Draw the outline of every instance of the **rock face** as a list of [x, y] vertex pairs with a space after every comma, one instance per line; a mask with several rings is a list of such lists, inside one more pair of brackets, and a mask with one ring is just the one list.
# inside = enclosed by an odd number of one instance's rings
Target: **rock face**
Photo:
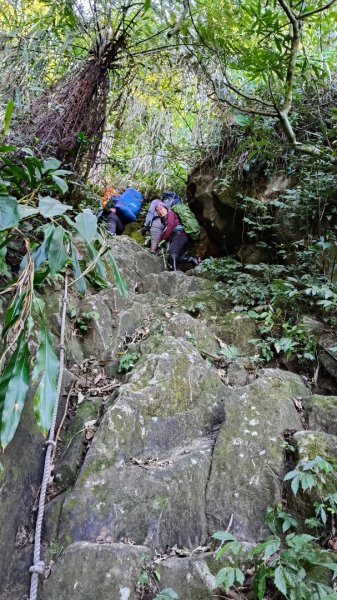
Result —
[[302, 425], [293, 403], [292, 398], [307, 390], [299, 376], [270, 369], [264, 371], [254, 383], [236, 390], [225, 404], [226, 421], [222, 426], [215, 446], [209, 482], [207, 490], [207, 511], [210, 531], [225, 529], [232, 520], [231, 532], [239, 538], [248, 541], [257, 541], [265, 535], [264, 518], [267, 507], [281, 500], [280, 482], [283, 474], [283, 432], [287, 429], [302, 429]]
[[[266, 202], [278, 196], [293, 184], [289, 178], [283, 175], [275, 175], [271, 179], [261, 173], [243, 169], [241, 175], [236, 174], [231, 181], [226, 172], [227, 168], [225, 160], [220, 156], [208, 159], [197, 167], [189, 177], [187, 189], [191, 208], [207, 232], [209, 239], [209, 253], [214, 254], [215, 246], [221, 251], [233, 252], [233, 250], [239, 250], [242, 243], [242, 236], [245, 228], [243, 220], [245, 215], [244, 204], [239, 202], [241, 196], [248, 196], [252, 198], [257, 198]], [[252, 244], [241, 247], [239, 255], [243, 263], [268, 262], [268, 256], [266, 251]], [[296, 236], [296, 232], [291, 232], [289, 224], [279, 223], [279, 232], [284, 240]]]
[[50, 600], [84, 600], [98, 600], [98, 598], [110, 598], [116, 600], [135, 600], [139, 597], [135, 590], [135, 584], [142, 570], [143, 565], [150, 559], [151, 554], [148, 548], [136, 546], [127, 546], [123, 544], [96, 544], [83, 542], [71, 545], [63, 552], [55, 570], [50, 578], [44, 583], [43, 598]]
[[332, 435], [337, 436], [337, 396], [329, 396], [317, 395], [315, 394], [304, 399], [303, 403], [309, 429], [321, 431]]
[[[197, 556], [193, 549], [206, 546], [213, 532], [231, 525], [231, 532], [248, 542], [260, 540], [264, 535], [264, 517], [267, 506], [279, 500], [283, 466], [282, 435], [285, 429], [302, 430], [292, 398], [309, 396], [300, 377], [276, 369], [252, 373], [245, 369], [246, 359], [254, 350], [248, 340], [257, 335], [249, 317], [230, 310], [219, 287], [215, 290], [212, 283], [190, 274], [163, 272], [161, 263], [132, 241], [122, 237], [113, 240], [114, 252], [130, 286], [129, 299], [122, 301], [110, 287], [79, 302], [75, 295], [72, 300], [80, 312], [98, 310], [100, 319], [91, 323], [86, 336], [72, 334], [74, 325], [68, 322], [68, 342], [76, 338], [76, 353], [69, 350], [68, 364], [82, 356], [115, 361], [114, 370], [123, 338], [131, 340], [130, 349], [138, 351], [139, 357], [130, 373], [123, 377], [120, 387], [104, 404], [86, 399], [79, 407], [66, 433], [63, 455], [57, 460], [54, 474], [61, 493], [47, 505], [45, 529], [45, 562], [51, 556], [55, 562], [40, 591], [40, 600], [112, 598], [118, 600], [138, 599], [135, 587], [141, 571], [158, 552], [163, 553], [173, 547], [185, 547], [187, 558], [171, 558], [158, 565], [161, 576], [159, 588], [172, 587], [182, 600], [209, 600], [216, 597], [214, 575], [217, 569], [207, 555]], [[85, 420], [98, 419], [98, 429], [83, 462], [82, 430]], [[218, 369], [216, 360], [222, 343], [238, 346], [241, 356]], [[2, 600], [14, 600], [25, 597], [28, 588], [24, 585], [11, 596], [7, 591]], [[39, 473], [34, 473], [34, 484], [39, 486]], [[18, 518], [8, 535], [20, 524]]]

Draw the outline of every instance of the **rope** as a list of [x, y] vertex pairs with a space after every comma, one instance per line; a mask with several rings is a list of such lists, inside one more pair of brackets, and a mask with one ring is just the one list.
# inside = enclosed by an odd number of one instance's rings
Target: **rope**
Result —
[[53, 413], [48, 439], [45, 444], [47, 448], [46, 451], [43, 476], [39, 500], [38, 512], [35, 531], [33, 564], [28, 571], [32, 574], [29, 600], [36, 600], [37, 596], [39, 575], [44, 574], [45, 565], [40, 556], [41, 552], [41, 543], [42, 525], [45, 507], [45, 503], [47, 486], [50, 474], [51, 457], [53, 449], [56, 445], [55, 439], [55, 431], [57, 415], [62, 382], [64, 369], [64, 362], [65, 348], [64, 344], [65, 334], [65, 323], [68, 288], [68, 277], [65, 273], [64, 289], [64, 293], [62, 301], [60, 343], [59, 347], [60, 351], [60, 362], [55, 403]]

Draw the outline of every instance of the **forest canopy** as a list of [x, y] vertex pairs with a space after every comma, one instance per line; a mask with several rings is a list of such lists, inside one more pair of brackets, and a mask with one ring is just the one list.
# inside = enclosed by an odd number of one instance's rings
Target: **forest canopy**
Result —
[[13, 128], [26, 144], [31, 136], [42, 150], [47, 146], [85, 177], [97, 162], [123, 180], [132, 175], [143, 178], [148, 186], [159, 178], [159, 186], [185, 181], [187, 172], [213, 147], [221, 144], [224, 131], [233, 120], [241, 127], [247, 127], [256, 120], [279, 131], [284, 153], [290, 146], [301, 152], [318, 156], [322, 153], [335, 161], [334, 141], [327, 134], [336, 116], [332, 109], [327, 116], [325, 108], [334, 97], [336, 64], [336, 2], [319, 0], [315, 2], [275, 0], [221, 1], [217, 3], [197, 0], [128, 2], [119, 1], [53, 2], [4, 2], [0, 11], [1, 44], [0, 55], [2, 75], [0, 94], [3, 112], [11, 98], [15, 103]]

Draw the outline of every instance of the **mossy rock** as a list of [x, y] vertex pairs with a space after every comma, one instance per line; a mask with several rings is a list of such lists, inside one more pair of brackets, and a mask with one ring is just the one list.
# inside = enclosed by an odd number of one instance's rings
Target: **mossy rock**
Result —
[[87, 476], [66, 499], [63, 505], [59, 533], [59, 543], [84, 540], [121, 541], [126, 539], [163, 551], [168, 547], [175, 545], [191, 548], [204, 544], [208, 538], [205, 511], [205, 494], [211, 462], [213, 443], [213, 438], [201, 438], [183, 447], [177, 448], [166, 454], [165, 460], [139, 461], [139, 465], [130, 455], [129, 462], [122, 466], [106, 468], [98, 473]]
[[65, 550], [57, 561], [48, 579], [44, 580], [39, 600], [59, 600], [63, 599], [80, 600], [94, 600], [111, 598], [111, 600], [138, 600], [139, 596], [135, 589], [138, 578], [143, 569], [144, 564], [148, 563], [151, 557], [151, 552], [149, 548], [122, 544], [104, 544], [81, 542], [72, 545]]
[[284, 466], [283, 433], [286, 429], [303, 429], [292, 398], [307, 393], [305, 385], [299, 376], [275, 369], [265, 369], [254, 383], [232, 390], [232, 394], [225, 402], [226, 419], [219, 432], [213, 455], [212, 466], [207, 492], [207, 503], [208, 527], [210, 533], [227, 528], [228, 524], [232, 519], [231, 533], [241, 540], [255, 542], [264, 538], [267, 532], [264, 522], [267, 508], [281, 499], [281, 484]]
[[316, 395], [309, 396], [303, 399], [303, 404], [309, 429], [322, 431], [329, 434], [337, 436], [337, 396], [330, 396]]
[[66, 432], [62, 440], [62, 450], [60, 456], [56, 462], [54, 470], [54, 479], [59, 488], [63, 491], [73, 485], [79, 469], [84, 449], [85, 431], [85, 422], [98, 418], [102, 400], [97, 397], [86, 399], [78, 408], [74, 418], [68, 427]]
[[289, 507], [302, 518], [314, 516], [314, 503], [320, 501], [325, 496], [336, 493], [337, 489], [337, 437], [322, 432], [310, 431], [302, 431], [294, 434], [293, 441], [296, 451], [296, 457], [297, 461], [294, 469], [303, 466], [307, 461], [312, 460], [319, 456], [329, 462], [334, 468], [334, 472], [324, 475], [324, 482], [319, 483], [310, 489], [304, 492], [300, 489], [295, 497], [288, 484], [287, 489], [287, 494]]

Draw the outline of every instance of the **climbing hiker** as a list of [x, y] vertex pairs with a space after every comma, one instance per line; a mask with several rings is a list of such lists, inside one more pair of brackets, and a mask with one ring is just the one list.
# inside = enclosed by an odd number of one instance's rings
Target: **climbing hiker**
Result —
[[121, 235], [124, 231], [126, 225], [134, 221], [137, 217], [143, 202], [143, 197], [141, 193], [132, 188], [126, 188], [123, 193], [119, 194], [115, 191], [106, 202], [103, 208], [102, 218], [106, 221], [108, 230], [110, 234]]
[[193, 267], [197, 266], [200, 261], [198, 258], [191, 256], [183, 256], [188, 244], [188, 236], [185, 231], [180, 218], [178, 216], [174, 211], [166, 207], [163, 202], [158, 202], [155, 208], [155, 210], [164, 223], [164, 229], [160, 237], [160, 241], [163, 240], [169, 241], [169, 257], [172, 270], [177, 270], [178, 264], [187, 264]]
[[155, 210], [158, 203], [161, 202], [167, 209], [174, 205], [182, 202], [180, 197], [174, 192], [163, 192], [162, 196], [162, 200], [156, 198], [151, 202], [144, 224], [142, 231], [145, 236], [150, 232], [151, 240], [151, 251], [153, 254], [157, 254], [158, 245], [162, 231], [163, 231], [164, 225], [161, 219]]
[[150, 232], [151, 240], [151, 253], [155, 254], [157, 253], [158, 245], [162, 231], [163, 231], [164, 225], [159, 215], [157, 214], [156, 209], [157, 204], [161, 202], [157, 197], [151, 203], [146, 217], [142, 231], [145, 236]]

